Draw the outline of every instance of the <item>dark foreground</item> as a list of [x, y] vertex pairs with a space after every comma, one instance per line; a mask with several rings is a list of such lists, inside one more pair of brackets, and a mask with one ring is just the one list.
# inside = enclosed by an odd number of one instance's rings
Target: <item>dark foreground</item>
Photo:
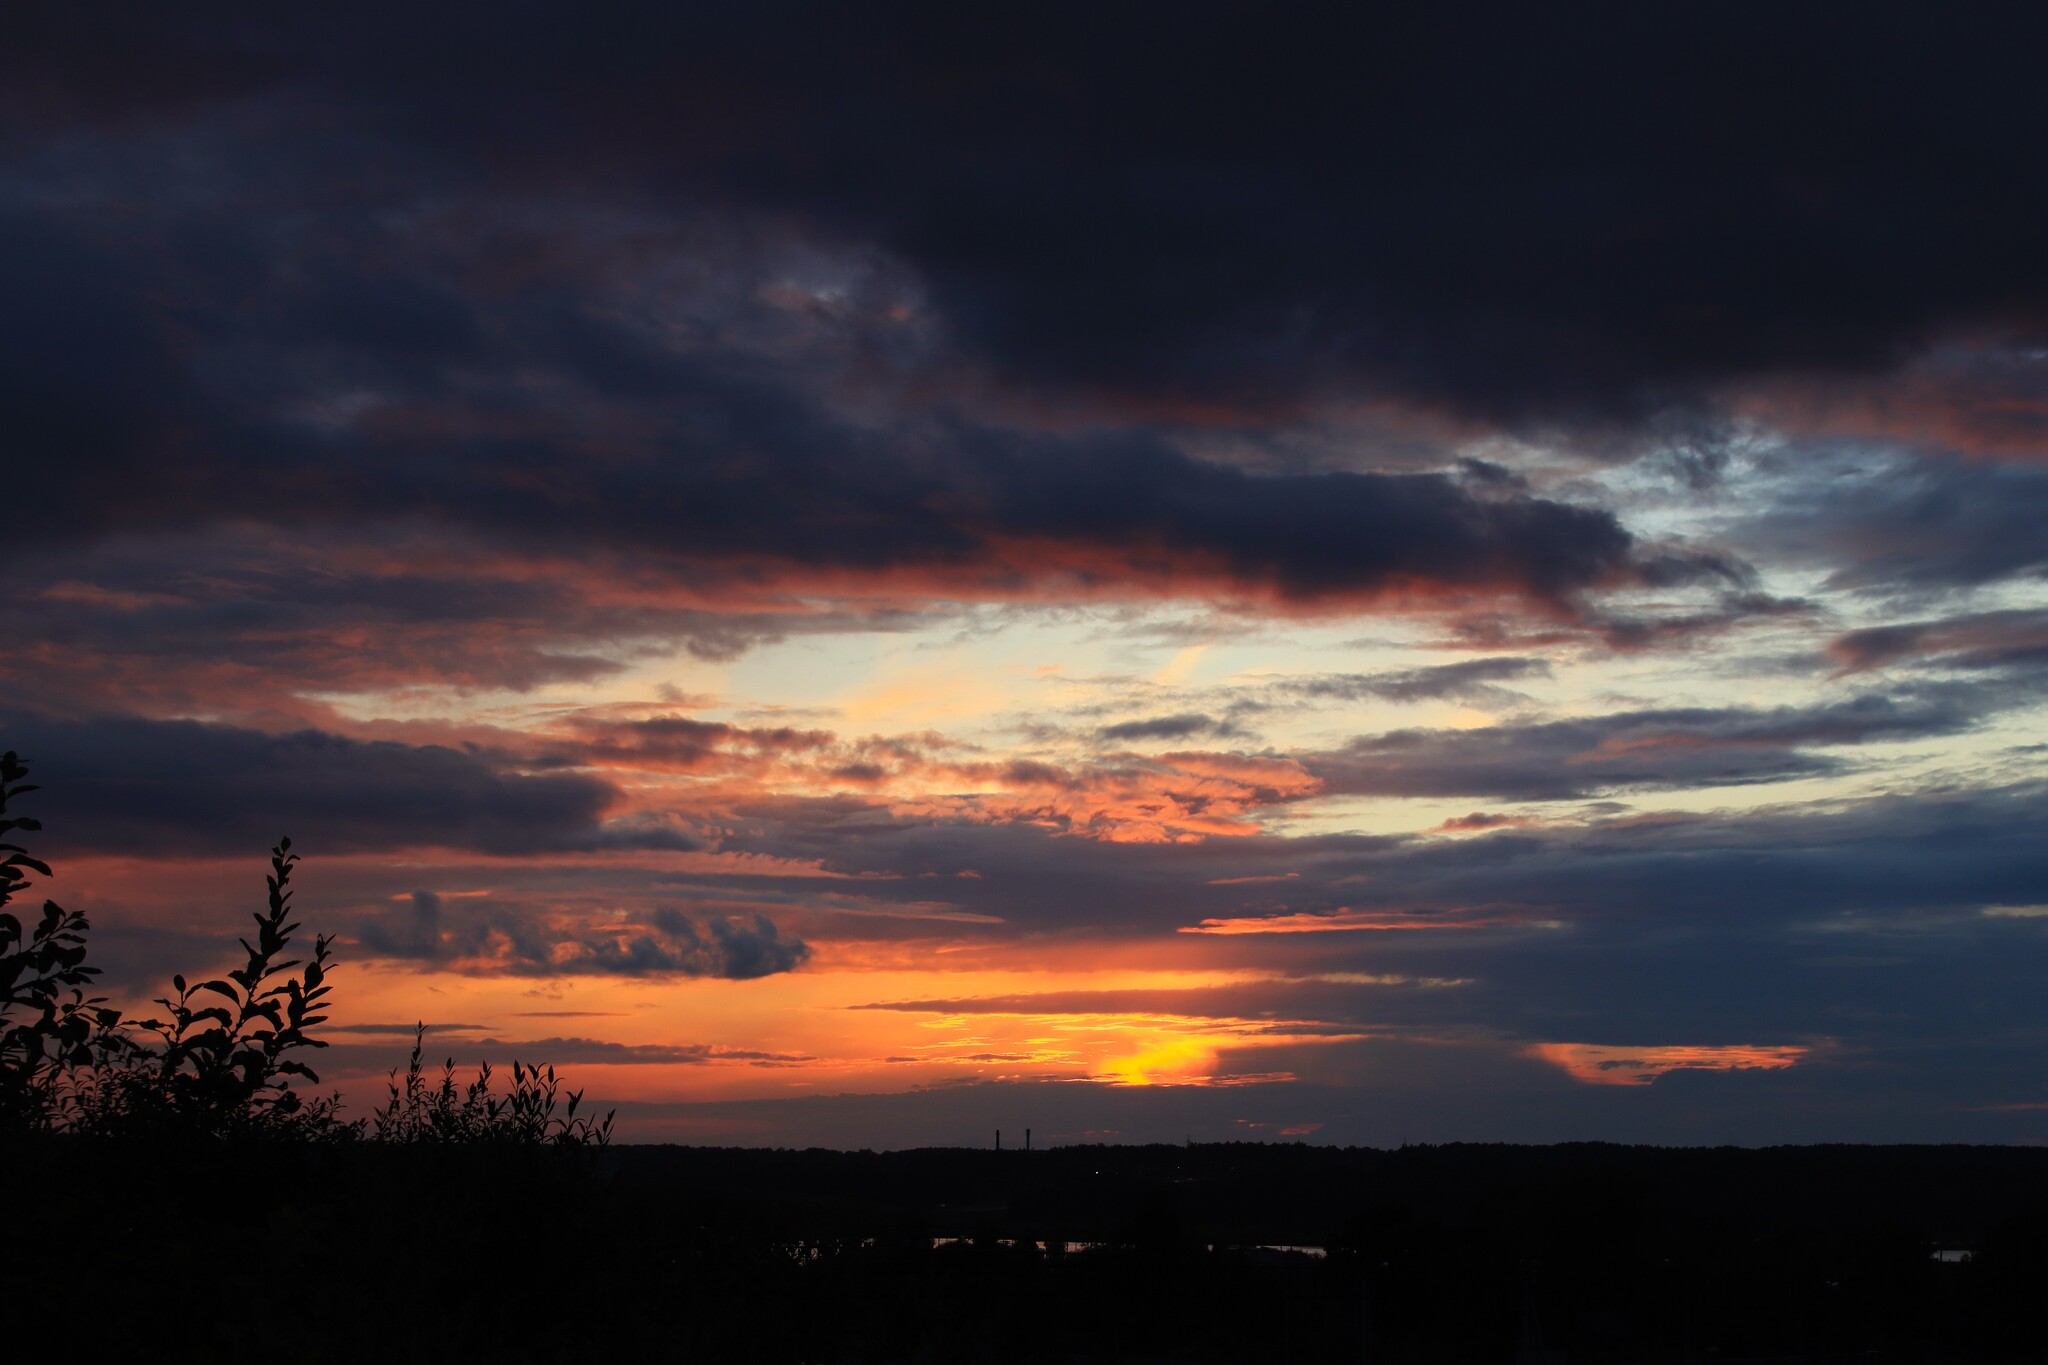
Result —
[[634, 1147], [579, 1154], [482, 1148], [106, 1149], [56, 1142], [10, 1153], [8, 1342], [41, 1344], [17, 1359], [849, 1362], [1237, 1362], [2036, 1361], [2048, 1357], [2048, 1151], [2011, 1148], [1656, 1149], [1585, 1145], [1538, 1148], [1457, 1145], [1381, 1151], [1244, 1145], [877, 1154]]

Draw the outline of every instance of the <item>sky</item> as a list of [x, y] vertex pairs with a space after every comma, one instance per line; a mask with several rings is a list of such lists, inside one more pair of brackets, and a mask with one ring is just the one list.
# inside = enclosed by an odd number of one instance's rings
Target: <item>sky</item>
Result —
[[551, 1061], [634, 1141], [884, 1148], [1035, 1141], [2038, 1141], [2048, 1137], [2048, 714], [2048, 116], [2037, 73], [2048, 22], [2023, 7], [1029, 5], [388, 6], [11, 8], [0, 22], [0, 742], [33, 765], [51, 897], [88, 915], [109, 996], [132, 1005], [234, 956], [278, 836], [294, 840], [303, 932], [333, 934], [339, 963], [321, 1075], [365, 1115], [424, 1021], [434, 1059]]

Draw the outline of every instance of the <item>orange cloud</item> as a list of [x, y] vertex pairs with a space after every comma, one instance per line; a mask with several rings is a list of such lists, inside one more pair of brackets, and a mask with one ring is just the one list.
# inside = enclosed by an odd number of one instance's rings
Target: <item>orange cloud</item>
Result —
[[1651, 1084], [1660, 1076], [1676, 1070], [1772, 1070], [1789, 1068], [1805, 1060], [1813, 1050], [1804, 1046], [1757, 1046], [1751, 1045], [1636, 1047], [1570, 1043], [1537, 1043], [1527, 1048], [1525, 1054], [1561, 1068], [1574, 1079], [1586, 1084], [1638, 1086]]
[[1331, 913], [1294, 912], [1285, 914], [1204, 919], [1197, 925], [1179, 927], [1182, 934], [1235, 935], [1450, 929], [1509, 926], [1526, 927], [1551, 927], [1552, 921], [1521, 918], [1510, 915], [1484, 915], [1456, 912], [1361, 911], [1343, 908]]

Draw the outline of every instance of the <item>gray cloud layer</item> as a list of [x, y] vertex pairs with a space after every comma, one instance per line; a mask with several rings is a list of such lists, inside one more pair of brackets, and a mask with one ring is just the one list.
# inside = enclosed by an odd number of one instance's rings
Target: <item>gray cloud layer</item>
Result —
[[38, 776], [49, 784], [45, 821], [52, 846], [155, 855], [258, 851], [290, 833], [322, 852], [404, 848], [423, 842], [502, 854], [616, 847], [677, 848], [693, 845], [674, 830], [607, 826], [603, 816], [616, 795], [608, 783], [577, 773], [523, 772], [504, 756], [448, 747], [359, 740], [313, 730], [274, 735], [225, 725], [118, 718], [74, 722], [15, 717], [6, 722], [7, 744], [36, 758]]
[[794, 970], [810, 956], [810, 947], [799, 938], [785, 938], [768, 916], [757, 913], [746, 919], [714, 918], [702, 926], [677, 908], [656, 905], [643, 923], [619, 925], [550, 916], [533, 908], [466, 902], [450, 905], [433, 892], [415, 891], [406, 905], [380, 914], [359, 917], [353, 926], [359, 943], [372, 956], [487, 971], [539, 976], [703, 977], [747, 980]]

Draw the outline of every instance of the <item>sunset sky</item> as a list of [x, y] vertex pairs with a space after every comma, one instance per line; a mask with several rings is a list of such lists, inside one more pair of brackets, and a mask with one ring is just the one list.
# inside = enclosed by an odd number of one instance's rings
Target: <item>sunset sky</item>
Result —
[[850, 1147], [1103, 1140], [1810, 1142], [2048, 1140], [2048, 306], [2048, 23], [2026, 8], [1644, 4], [1606, 8], [753, 5], [208, 7], [17, 6], [0, 19], [0, 743], [32, 764], [52, 898], [89, 916], [108, 994], [134, 1004], [233, 955], [280, 833], [303, 855], [298, 906], [340, 958], [322, 1076], [366, 1115], [423, 1020], [436, 1058], [550, 1061], [619, 1117], [622, 1140]]

